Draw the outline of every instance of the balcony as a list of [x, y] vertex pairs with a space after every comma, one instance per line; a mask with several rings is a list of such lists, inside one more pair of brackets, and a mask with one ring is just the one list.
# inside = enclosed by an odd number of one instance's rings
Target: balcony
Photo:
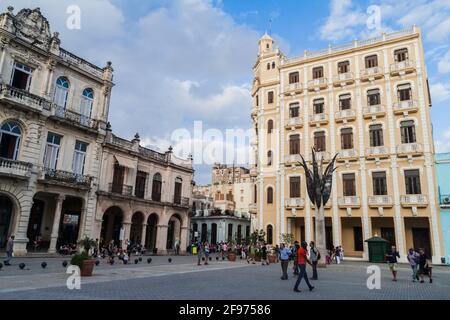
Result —
[[287, 96], [291, 95], [300, 94], [303, 92], [303, 84], [301, 83], [293, 83], [285, 86], [284, 90], [284, 94]]
[[338, 200], [338, 204], [339, 208], [358, 208], [361, 206], [360, 197], [358, 196], [345, 196], [343, 197], [339, 197]]
[[318, 91], [322, 89], [326, 89], [328, 86], [328, 82], [327, 78], [318, 78], [320, 79], [316, 79], [308, 81], [308, 86], [307, 86], [309, 91]]
[[372, 105], [364, 108], [363, 109], [363, 117], [367, 119], [368, 118], [372, 118], [383, 117], [386, 115], [386, 111], [384, 106], [382, 105]]
[[250, 168], [250, 176], [253, 177], [257, 177], [258, 175], [258, 168], [254, 167], [252, 168]]
[[285, 199], [285, 205], [286, 209], [296, 208], [297, 209], [303, 209], [305, 205], [305, 201], [304, 198], [287, 198], [289, 199]]
[[186, 197], [184, 197], [174, 196], [173, 204], [184, 207], [189, 207], [190, 205], [190, 199]]
[[334, 77], [333, 80], [333, 84], [335, 87], [339, 87], [352, 84], [355, 82], [355, 78], [353, 72], [348, 72], [346, 73], [341, 73]]
[[4, 176], [22, 179], [29, 179], [31, 175], [32, 164], [30, 163], [13, 160], [10, 159], [0, 158], [0, 176]]
[[41, 112], [44, 110], [51, 111], [51, 103], [47, 100], [36, 95], [32, 94], [27, 91], [15, 88], [9, 85], [1, 84], [0, 87], [0, 101], [12, 104], [25, 109], [37, 112]]
[[400, 200], [402, 207], [408, 208], [413, 207], [427, 207], [428, 205], [428, 197], [425, 195], [420, 194], [416, 195], [402, 195]]
[[[330, 153], [326, 151], [318, 151], [320, 152], [315, 152], [316, 161], [320, 161], [323, 160], [325, 162], [329, 162], [331, 160]], [[312, 153], [310, 157], [310, 162], [312, 162]]]
[[390, 72], [391, 76], [402, 76], [406, 74], [412, 73], [416, 71], [416, 65], [414, 61], [409, 60], [405, 60], [405, 61], [395, 63], [390, 65]]
[[418, 106], [417, 101], [413, 100], [410, 100], [406, 101], [402, 101], [394, 103], [393, 107], [395, 115], [396, 114], [406, 114], [406, 115], [410, 112], [417, 112], [418, 110]]
[[288, 129], [295, 130], [293, 129], [298, 129], [303, 127], [303, 119], [300, 117], [296, 117], [294, 118], [290, 118], [286, 120], [285, 124], [285, 128]]
[[361, 81], [369, 81], [371, 82], [375, 80], [380, 79], [384, 77], [383, 71], [381, 67], [373, 67], [375, 68], [370, 68], [366, 69], [361, 72], [360, 77]]
[[68, 185], [76, 187], [89, 188], [91, 187], [92, 177], [88, 176], [60, 170], [56, 170], [48, 168], [44, 168], [44, 176], [45, 182], [52, 182], [57, 184], [61, 184]]
[[288, 166], [295, 166], [300, 164], [302, 160], [301, 159], [300, 155], [296, 154], [292, 155], [286, 155], [285, 158], [285, 165]]
[[63, 107], [55, 105], [54, 106], [53, 116], [59, 119], [61, 119], [70, 124], [78, 126], [82, 128], [86, 128], [92, 130], [97, 130], [98, 126], [98, 122], [95, 120], [88, 117], [67, 109]]
[[354, 149], [347, 149], [343, 150], [340, 150], [337, 159], [340, 162], [347, 161], [345, 160], [354, 161], [358, 160], [359, 156], [357, 151]]
[[253, 214], [257, 214], [257, 205], [256, 203], [252, 203], [250, 204], [249, 205], [249, 213]]
[[385, 195], [377, 195], [375, 196], [369, 196], [368, 199], [369, 207], [374, 208], [380, 208], [380, 207], [384, 208], [388, 208], [393, 207], [393, 200], [391, 196]]
[[389, 151], [388, 147], [383, 146], [380, 146], [376, 147], [371, 147], [366, 149], [366, 154], [365, 154], [367, 159], [377, 159], [388, 158], [389, 156]]
[[336, 122], [343, 122], [352, 121], [356, 119], [356, 111], [353, 109], [345, 109], [347, 110], [343, 110], [336, 112], [335, 117]]
[[321, 114], [317, 114], [311, 115], [309, 117], [309, 122], [310, 126], [326, 125], [329, 121], [328, 119], [328, 115], [324, 113], [319, 113]]
[[117, 194], [127, 196], [132, 196], [133, 192], [133, 186], [116, 184], [110, 183], [109, 186], [109, 190], [108, 188], [109, 193]]
[[405, 144], [401, 144], [397, 146], [397, 153], [399, 157], [415, 156], [419, 156], [423, 154], [423, 151], [422, 144], [416, 143], [407, 143]]

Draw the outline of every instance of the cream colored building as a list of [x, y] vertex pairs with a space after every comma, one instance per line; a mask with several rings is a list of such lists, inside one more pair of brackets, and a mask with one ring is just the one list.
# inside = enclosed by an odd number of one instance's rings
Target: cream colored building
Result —
[[404, 262], [406, 250], [412, 247], [424, 247], [433, 257], [434, 262], [439, 263], [442, 255], [433, 154], [432, 128], [430, 114], [431, 104], [420, 28], [412, 28], [366, 40], [357, 41], [313, 52], [306, 51], [301, 57], [288, 58], [276, 47], [272, 38], [266, 34], [259, 40], [259, 53], [254, 67], [253, 100], [252, 117], [257, 138], [252, 142], [257, 162], [251, 172], [257, 172], [257, 196], [258, 228], [273, 234], [273, 241], [280, 242], [281, 234], [291, 233], [299, 240], [314, 240], [314, 210], [307, 196], [304, 172], [299, 165], [299, 152], [311, 161], [311, 147], [317, 147], [326, 165], [335, 153], [339, 154], [331, 198], [325, 210], [327, 246], [342, 245], [347, 256], [368, 259], [368, 249], [365, 240], [377, 234], [396, 244]]

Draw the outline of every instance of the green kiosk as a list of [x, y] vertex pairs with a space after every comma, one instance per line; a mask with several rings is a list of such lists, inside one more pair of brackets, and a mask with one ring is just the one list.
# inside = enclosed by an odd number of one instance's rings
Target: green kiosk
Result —
[[378, 263], [385, 262], [385, 257], [389, 249], [390, 242], [376, 235], [375, 236], [364, 241], [368, 243], [369, 257], [369, 261], [372, 262]]

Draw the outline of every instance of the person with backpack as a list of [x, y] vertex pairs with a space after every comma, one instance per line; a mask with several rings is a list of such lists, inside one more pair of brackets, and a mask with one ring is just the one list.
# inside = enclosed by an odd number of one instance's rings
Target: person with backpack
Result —
[[315, 245], [314, 241], [311, 241], [310, 244], [310, 258], [313, 271], [313, 275], [311, 278], [311, 280], [318, 280], [318, 276], [317, 269], [318, 261], [320, 261], [321, 257], [319, 250], [315, 247]]

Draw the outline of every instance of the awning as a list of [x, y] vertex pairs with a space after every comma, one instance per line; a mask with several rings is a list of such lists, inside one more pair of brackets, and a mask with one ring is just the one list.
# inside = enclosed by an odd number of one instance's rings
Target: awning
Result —
[[114, 156], [116, 160], [119, 164], [121, 166], [123, 166], [129, 168], [136, 168], [136, 160], [130, 159], [116, 155], [114, 155]]

